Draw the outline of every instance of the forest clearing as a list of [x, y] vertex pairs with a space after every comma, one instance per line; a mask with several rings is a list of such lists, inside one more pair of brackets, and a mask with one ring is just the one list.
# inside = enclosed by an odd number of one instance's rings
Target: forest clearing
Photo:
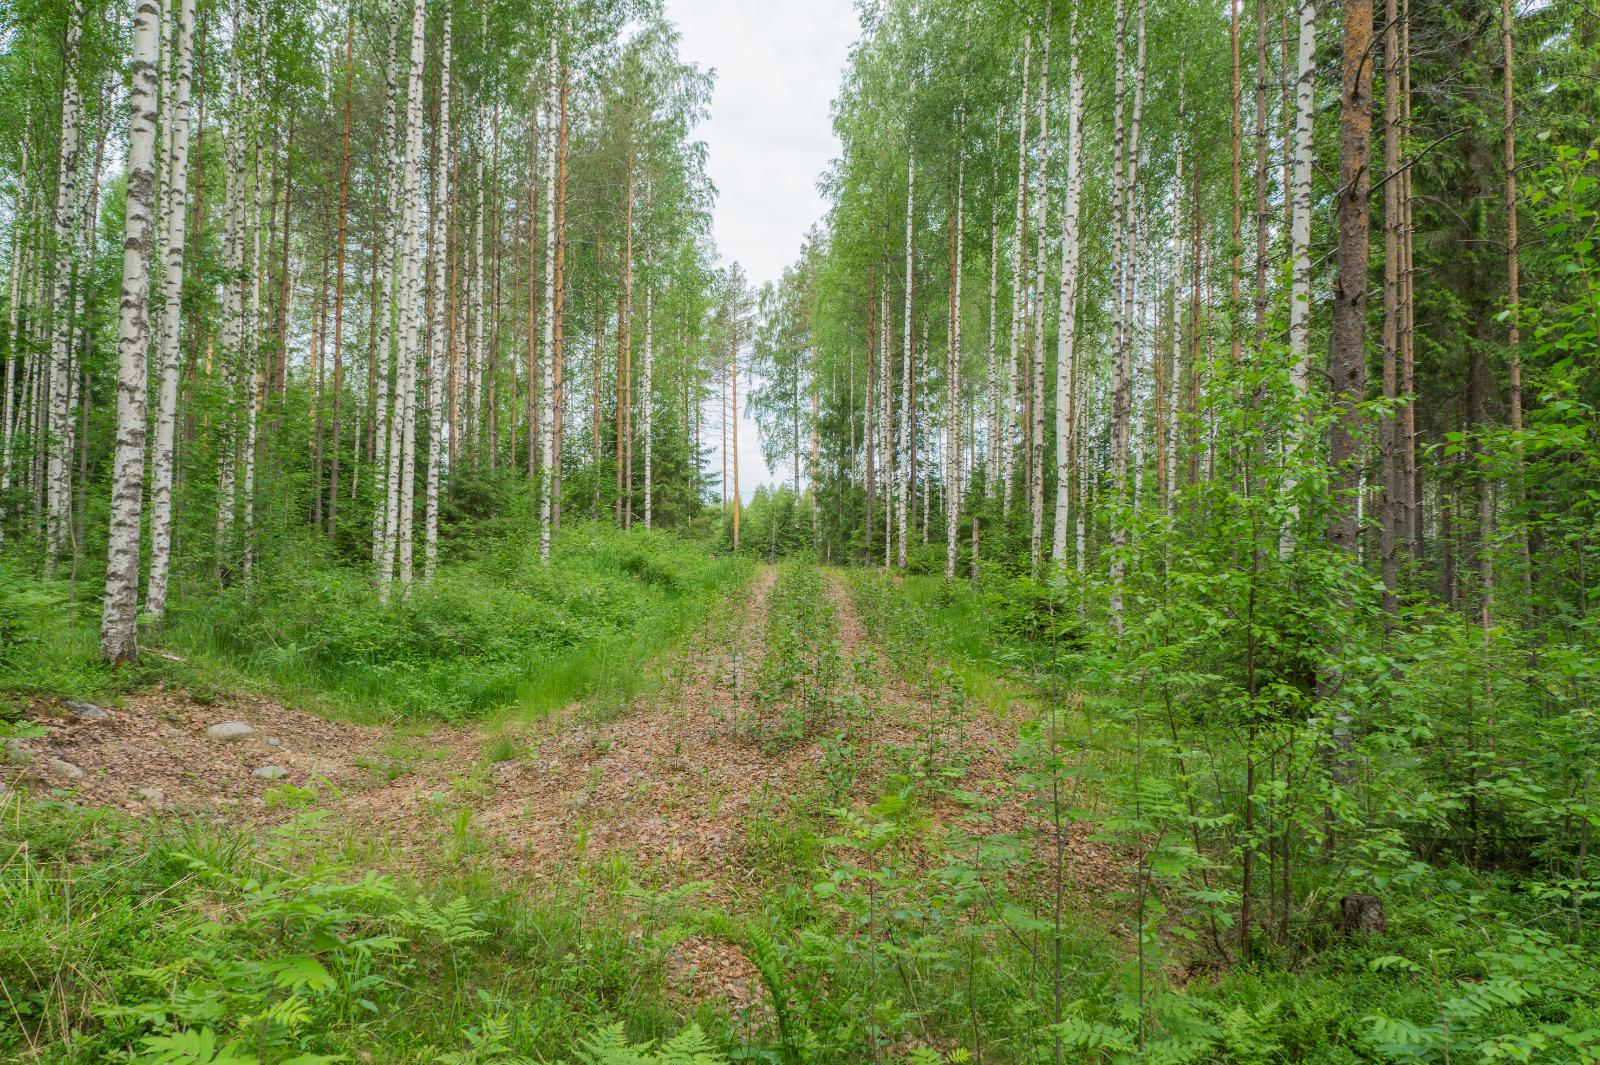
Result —
[[1600, 1064], [1600, 622], [1589, 586], [1600, 558], [1600, 13], [1578, 0], [0, 0], [0, 1061], [161, 1065], [735, 1065]]

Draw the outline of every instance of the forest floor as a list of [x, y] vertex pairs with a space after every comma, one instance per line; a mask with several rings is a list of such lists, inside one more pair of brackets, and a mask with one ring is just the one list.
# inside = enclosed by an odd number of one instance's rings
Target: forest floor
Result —
[[[773, 869], [760, 851], [763, 832], [783, 823], [801, 797], [815, 796], [827, 771], [824, 736], [811, 734], [781, 745], [762, 741], [754, 724], [766, 712], [753, 695], [768, 643], [768, 610], [778, 570], [768, 565], [736, 592], [684, 644], [661, 657], [643, 693], [622, 707], [577, 702], [531, 721], [512, 717], [465, 726], [368, 726], [341, 722], [244, 694], [197, 701], [182, 692], [156, 688], [109, 709], [42, 703], [32, 716], [49, 728], [45, 736], [28, 741], [32, 784], [74, 791], [77, 801], [151, 815], [191, 814], [233, 827], [262, 828], [287, 821], [299, 805], [284, 798], [314, 792], [323, 827], [366, 867], [423, 879], [466, 862], [512, 890], [535, 891], [586, 863], [621, 858], [632, 880], [657, 891], [692, 891], [721, 913], [751, 913], [775, 881], [806, 880], [809, 869]], [[879, 797], [888, 768], [937, 745], [954, 787], [992, 803], [988, 832], [1015, 832], [1028, 816], [1013, 787], [1017, 730], [977, 701], [951, 707], [902, 678], [869, 638], [843, 578], [824, 572], [835, 649], [846, 667], [837, 683], [861, 706], [862, 734], [855, 738], [848, 805], [864, 809]], [[675, 945], [671, 985], [692, 1001], [724, 1000], [739, 1012], [759, 1007], [761, 978], [738, 946], [697, 934]], [[1093, 892], [1125, 879], [1119, 859], [1075, 824], [1068, 831], [1077, 887]], [[928, 812], [935, 822], [956, 820], [964, 807], [938, 798]], [[228, 721], [250, 726], [245, 736], [218, 739], [209, 730]]]

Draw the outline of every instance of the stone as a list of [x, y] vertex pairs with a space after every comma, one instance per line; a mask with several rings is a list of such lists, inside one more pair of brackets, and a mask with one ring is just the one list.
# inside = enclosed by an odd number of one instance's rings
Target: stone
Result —
[[164, 790], [158, 787], [145, 787], [137, 790], [135, 794], [141, 800], [154, 806], [161, 806], [165, 800]]
[[276, 747], [281, 745], [281, 740], [276, 737], [270, 737], [265, 741], [268, 746]]
[[101, 721], [109, 719], [111, 715], [109, 711], [92, 703], [69, 701], [65, 705], [70, 712], [79, 719], [91, 721]]
[[57, 757], [51, 757], [45, 763], [45, 769], [49, 775], [66, 779], [82, 779], [85, 775], [84, 770], [72, 763]]
[[210, 726], [206, 731], [206, 736], [211, 739], [225, 741], [238, 741], [253, 738], [256, 734], [255, 728], [246, 722], [234, 720], [221, 722]]
[[275, 780], [286, 776], [288, 771], [283, 767], [275, 765], [269, 765], [256, 768], [251, 772], [254, 778], [269, 780]]
[[1383, 900], [1377, 895], [1354, 893], [1341, 897], [1339, 929], [1344, 935], [1382, 933], [1387, 928]]

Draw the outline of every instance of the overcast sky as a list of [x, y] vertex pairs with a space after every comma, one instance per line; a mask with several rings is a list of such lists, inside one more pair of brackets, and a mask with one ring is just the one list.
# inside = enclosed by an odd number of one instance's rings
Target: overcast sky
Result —
[[[709, 120], [697, 131], [708, 147], [709, 172], [718, 192], [714, 216], [715, 240], [724, 258], [740, 262], [753, 284], [776, 279], [795, 257], [808, 228], [820, 221], [827, 208], [816, 183], [838, 151], [829, 112], [858, 24], [850, 0], [666, 0], [666, 12], [681, 32], [683, 58], [717, 73]], [[774, 480], [761, 461], [756, 427], [741, 416], [739, 442], [741, 495], [748, 499], [756, 487]], [[720, 471], [720, 454], [714, 454], [709, 467]]]

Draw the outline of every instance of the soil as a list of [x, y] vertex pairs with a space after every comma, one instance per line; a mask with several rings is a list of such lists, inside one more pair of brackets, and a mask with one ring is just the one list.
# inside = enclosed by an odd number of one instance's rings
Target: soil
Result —
[[[273, 799], [284, 785], [314, 789], [330, 824], [386, 870], [418, 872], [467, 860], [488, 865], [499, 879], [533, 891], [558, 889], [580, 863], [623, 854], [635, 879], [662, 888], [695, 886], [704, 901], [731, 915], [751, 910], [770, 876], [750, 828], [781, 818], [790, 799], [813, 792], [822, 778], [825, 749], [816, 737], [775, 747], [751, 740], [752, 692], [765, 647], [768, 601], [777, 571], [769, 567], [661, 666], [660, 683], [630, 706], [610, 715], [580, 703], [527, 725], [439, 728], [422, 735], [332, 721], [261, 698], [239, 695], [208, 705], [160, 688], [136, 695], [97, 721], [66, 707], [40, 707], [34, 716], [48, 731], [14, 751], [27, 766], [0, 772], [33, 787], [61, 791], [79, 802], [151, 815], [184, 812], [218, 822], [260, 826], [287, 819], [291, 810]], [[863, 746], [916, 751], [935, 739], [945, 759], [964, 768], [956, 785], [992, 803], [986, 832], [1017, 832], [1031, 816], [1008, 788], [1015, 775], [1016, 730], [981, 707], [947, 706], [900, 678], [871, 642], [842, 581], [827, 576], [843, 663], [871, 662], [847, 682], [867, 712]], [[721, 998], [738, 1010], [760, 1010], [761, 984], [755, 968], [736, 946], [713, 938], [691, 935], [670, 952], [671, 984], [690, 1000]], [[1087, 827], [1069, 822], [1062, 831], [1067, 864], [1076, 885], [1103, 888], [1120, 883], [1122, 861], [1087, 838]], [[864, 806], [876, 796], [886, 758], [864, 758], [854, 790]], [[208, 738], [207, 728], [234, 719], [252, 724], [256, 734], [238, 741]], [[935, 820], [952, 824], [964, 807], [942, 798], [931, 811]], [[268, 765], [286, 770], [278, 780], [254, 775]]]

